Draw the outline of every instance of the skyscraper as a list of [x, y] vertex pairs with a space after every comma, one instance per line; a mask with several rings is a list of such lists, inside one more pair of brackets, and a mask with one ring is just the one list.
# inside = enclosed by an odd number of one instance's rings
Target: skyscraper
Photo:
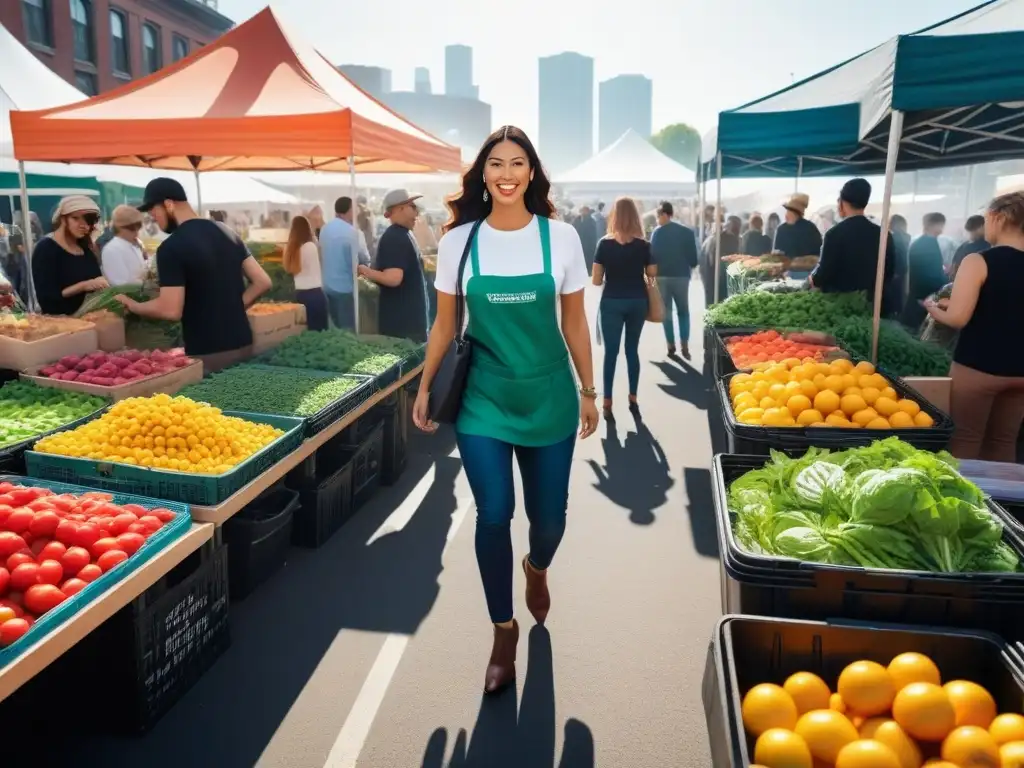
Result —
[[469, 98], [477, 98], [477, 90], [473, 83], [473, 72], [472, 47], [461, 45], [450, 45], [445, 47], [445, 95]]
[[625, 74], [601, 82], [599, 86], [599, 151], [613, 143], [631, 128], [645, 138], [651, 137], [652, 129], [652, 81], [645, 76]]
[[431, 88], [430, 73], [428, 68], [424, 67], [416, 67], [414, 77], [414, 92], [422, 94], [429, 94], [432, 92]]
[[593, 154], [594, 86], [594, 72], [593, 59], [574, 52], [567, 52], [539, 59], [539, 149], [549, 171], [556, 172], [571, 169], [589, 158]]
[[377, 99], [391, 91], [391, 71], [382, 67], [351, 64], [338, 65], [338, 70], [356, 85]]

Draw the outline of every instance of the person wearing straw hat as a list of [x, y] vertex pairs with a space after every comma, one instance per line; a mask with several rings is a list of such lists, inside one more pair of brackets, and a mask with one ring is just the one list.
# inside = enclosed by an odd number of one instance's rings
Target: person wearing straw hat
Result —
[[139, 240], [139, 235], [143, 222], [143, 214], [131, 205], [119, 205], [113, 211], [111, 223], [114, 236], [103, 247], [101, 254], [101, 265], [104, 276], [111, 285], [121, 285], [138, 284], [143, 282], [147, 269], [146, 261]]
[[794, 193], [783, 205], [785, 212], [785, 222], [778, 227], [773, 246], [773, 251], [782, 253], [790, 258], [795, 258], [820, 254], [822, 239], [819, 229], [805, 217], [810, 201], [809, 196], [802, 193]]
[[85, 195], [73, 195], [62, 199], [54, 212], [52, 220], [54, 230], [50, 235], [39, 240], [33, 251], [31, 265], [36, 298], [43, 313], [54, 315], [73, 315], [81, 306], [87, 293], [108, 287], [108, 282], [103, 276], [92, 236], [99, 221], [100, 211], [95, 201]]

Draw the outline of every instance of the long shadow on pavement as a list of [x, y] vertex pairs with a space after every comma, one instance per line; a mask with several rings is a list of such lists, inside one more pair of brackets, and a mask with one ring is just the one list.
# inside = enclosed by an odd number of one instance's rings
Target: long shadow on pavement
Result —
[[[378, 493], [342, 530], [318, 550], [290, 549], [287, 566], [246, 600], [231, 607], [233, 645], [145, 738], [132, 740], [112, 737], [69, 739], [48, 749], [58, 753], [41, 760], [40, 765], [102, 765], [106, 768], [208, 766], [248, 768], [256, 764], [339, 633], [346, 629], [413, 635], [438, 598], [442, 553], [456, 507], [455, 484], [462, 462], [445, 454], [453, 443], [450, 435], [438, 435], [429, 442], [411, 437], [407, 469], [399, 483]], [[433, 467], [435, 478], [421, 503], [404, 528], [368, 540]]]
[[719, 549], [710, 470], [700, 468], [684, 468], [684, 481], [687, 497], [687, 510], [695, 549], [700, 556], [718, 559]]
[[595, 474], [596, 482], [593, 486], [615, 504], [630, 511], [630, 521], [638, 525], [649, 525], [655, 522], [655, 511], [666, 503], [668, 491], [676, 483], [671, 476], [667, 458], [660, 444], [643, 422], [637, 419], [635, 432], [627, 432], [624, 443], [619, 438], [617, 421], [605, 421], [607, 433], [602, 441], [605, 457], [604, 467], [592, 459], [587, 460]]
[[670, 396], [690, 403], [700, 410], [707, 410], [714, 399], [713, 382], [698, 369], [678, 356], [672, 356], [671, 362], [657, 361], [653, 363], [669, 380], [669, 384], [659, 384], [660, 388]]
[[[517, 718], [517, 692], [514, 687], [496, 696], [483, 696], [472, 736], [461, 728], [456, 738], [452, 757], [446, 768], [555, 768], [555, 703], [551, 640], [546, 628], [537, 624], [530, 630], [527, 673]], [[565, 723], [563, 752], [557, 768], [593, 768], [595, 761], [594, 738], [588, 726], [576, 719], [570, 719]], [[443, 768], [449, 737], [444, 727], [435, 730], [428, 741], [421, 768]]]

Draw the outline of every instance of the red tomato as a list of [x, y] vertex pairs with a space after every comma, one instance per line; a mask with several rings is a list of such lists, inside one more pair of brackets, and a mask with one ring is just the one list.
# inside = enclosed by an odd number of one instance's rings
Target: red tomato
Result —
[[98, 558], [103, 554], [108, 551], [121, 549], [119, 542], [116, 538], [107, 537], [97, 540], [89, 550], [94, 558]]
[[117, 537], [120, 549], [126, 552], [129, 556], [134, 554], [145, 542], [145, 537], [139, 533], [126, 532]]
[[103, 572], [107, 572], [121, 563], [128, 559], [128, 555], [123, 551], [118, 549], [114, 549], [106, 552], [97, 559], [96, 564], [101, 568]]
[[0, 524], [4, 523], [12, 512], [13, 508], [8, 505], [0, 505]]
[[151, 511], [149, 515], [155, 516], [165, 524], [174, 520], [176, 516], [174, 512], [165, 508], [156, 508]]
[[21, 533], [28, 530], [35, 516], [35, 512], [25, 507], [14, 509], [5, 522], [5, 527], [10, 531], [17, 533]]
[[65, 545], [70, 547], [75, 545], [77, 537], [77, 531], [80, 524], [69, 517], [60, 522], [55, 532], [55, 538]]
[[95, 516], [90, 521], [90, 523], [97, 526], [101, 530], [109, 530], [111, 524], [114, 518], [107, 516]]
[[10, 585], [11, 590], [19, 592], [23, 592], [30, 586], [39, 583], [39, 570], [40, 566], [33, 562], [29, 563], [23, 563], [14, 568], [11, 572]]
[[126, 532], [142, 534], [140, 535], [147, 536], [150, 534], [149, 529], [145, 526], [138, 522], [136, 522], [129, 526], [126, 530]]
[[77, 578], [71, 578], [64, 582], [60, 590], [67, 596], [69, 597], [79, 592], [87, 586], [87, 582]]
[[28, 547], [34, 542], [35, 538], [30, 532], [26, 531], [20, 534]]
[[121, 506], [121, 509], [126, 512], [129, 512], [139, 517], [149, 514], [148, 510], [140, 505], [136, 504], [126, 504]]
[[54, 496], [49, 501], [58, 513], [62, 515], [71, 512], [75, 507], [78, 501], [72, 497], [64, 496]]
[[55, 585], [47, 584], [38, 584], [29, 588], [25, 593], [25, 605], [27, 609], [38, 615], [44, 614], [58, 605], [68, 597]]
[[123, 513], [116, 516], [110, 524], [109, 529], [114, 536], [118, 536], [128, 530], [129, 526], [137, 523], [138, 519], [136, 516], [130, 513]]
[[30, 550], [26, 550], [16, 553], [7, 558], [6, 565], [7, 569], [12, 572], [20, 565], [28, 563], [35, 563], [36, 559]]
[[0, 494], [5, 494], [17, 486], [7, 481], [3, 481], [5, 482], [0, 482]]
[[80, 526], [77, 531], [74, 538], [74, 544], [82, 547], [89, 550], [95, 542], [100, 538], [100, 532], [98, 527], [90, 523], [87, 523]]
[[23, 618], [28, 625], [30, 629], [36, 621], [36, 617], [29, 613], [26, 613]]
[[140, 517], [139, 524], [145, 528], [148, 533], [154, 533], [163, 526], [163, 522], [158, 518], [151, 515]]
[[11, 619], [19, 617], [15, 611], [14, 608], [3, 606], [0, 609], [0, 625]]
[[36, 492], [32, 489], [20, 487], [16, 487], [9, 494], [12, 500], [11, 505], [15, 507], [22, 507], [37, 498]]
[[[37, 561], [41, 562], [45, 560], [53, 560], [60, 561], [68, 549], [63, 543], [56, 541], [50, 541], [43, 546], [41, 550], [37, 553]], [[35, 549], [35, 545], [39, 542], [33, 542], [33, 552]]]
[[6, 594], [8, 587], [10, 579], [10, 575], [9, 571], [5, 568], [0, 568], [0, 595]]
[[89, 518], [88, 515], [80, 511], [67, 515], [65, 519], [71, 520], [80, 523], [88, 521]]
[[11, 645], [25, 635], [30, 628], [30, 623], [23, 618], [15, 618], [7, 621], [0, 625], [0, 646], [6, 647]]
[[49, 511], [53, 509], [53, 508], [48, 498], [36, 498], [27, 504], [26, 506], [36, 512]]
[[0, 534], [0, 557], [5, 559], [12, 554], [26, 548], [26, 543], [24, 539], [15, 533], [3, 530]]
[[94, 581], [102, 575], [103, 571], [99, 565], [95, 564], [89, 564], [85, 566], [78, 572], [76, 577], [81, 580], [86, 582], [90, 582]]
[[73, 576], [77, 575], [84, 567], [90, 564], [91, 560], [91, 556], [88, 550], [80, 547], [70, 547], [60, 559], [60, 562], [66, 575]]
[[0, 505], [15, 506], [13, 503], [13, 498], [10, 494], [10, 490], [0, 493]]
[[64, 577], [64, 573], [63, 568], [59, 562], [55, 560], [46, 560], [39, 564], [38, 578], [39, 582], [45, 584], [58, 585]]

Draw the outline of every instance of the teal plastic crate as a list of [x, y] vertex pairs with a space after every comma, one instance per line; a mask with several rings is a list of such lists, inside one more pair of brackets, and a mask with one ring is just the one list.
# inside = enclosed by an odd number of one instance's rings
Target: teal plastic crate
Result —
[[[113, 502], [120, 505], [132, 503], [150, 509], [161, 507], [175, 513], [175, 518], [150, 537], [136, 553], [39, 618], [24, 636], [7, 648], [0, 649], [0, 669], [10, 663], [55, 629], [105, 592], [137, 570], [189, 530], [192, 524], [189, 505], [129, 494], [113, 493]], [[0, 475], [0, 482], [8, 482], [22, 486], [47, 488], [58, 494], [81, 494], [96, 490], [85, 486], [56, 482], [41, 478]]]
[[232, 411], [224, 411], [225, 415], [238, 417], [284, 430], [285, 434], [227, 473], [220, 475], [191, 474], [162, 469], [142, 467], [120, 463], [68, 457], [29, 451], [25, 455], [27, 471], [30, 476], [66, 483], [78, 484], [110, 491], [176, 501], [188, 504], [208, 506], [219, 504], [299, 447], [304, 440], [305, 420], [300, 418]]

